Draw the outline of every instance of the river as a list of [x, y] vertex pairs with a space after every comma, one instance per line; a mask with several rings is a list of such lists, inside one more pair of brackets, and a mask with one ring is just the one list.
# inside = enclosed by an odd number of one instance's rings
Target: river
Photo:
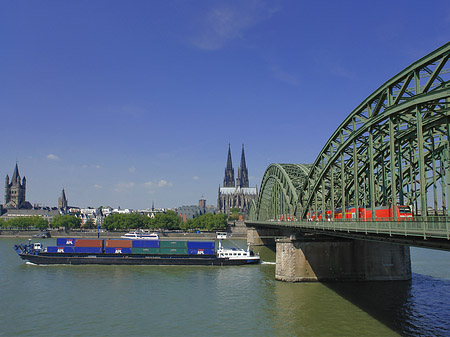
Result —
[[[286, 283], [275, 281], [274, 253], [265, 247], [260, 250], [264, 261], [261, 265], [232, 267], [142, 266], [39, 266], [27, 264], [19, 258], [12, 247], [27, 240], [19, 238], [0, 238], [0, 336], [278, 336], [450, 336], [450, 253], [416, 248], [411, 248], [413, 275], [412, 281], [397, 282], [319, 283]], [[54, 245], [55, 239], [44, 239], [45, 245]]]

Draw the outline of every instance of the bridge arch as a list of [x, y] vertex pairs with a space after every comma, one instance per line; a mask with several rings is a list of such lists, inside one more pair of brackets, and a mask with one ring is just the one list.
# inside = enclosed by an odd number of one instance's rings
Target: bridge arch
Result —
[[262, 182], [258, 199], [251, 204], [249, 214], [249, 219], [277, 219], [291, 217], [300, 217], [303, 206], [302, 203], [302, 187], [307, 178], [311, 165], [307, 164], [271, 164], [266, 170]]
[[285, 211], [293, 212], [298, 218], [306, 218], [308, 211], [333, 210], [339, 208], [364, 206], [373, 210], [378, 206], [403, 204], [412, 206], [416, 215], [439, 214], [449, 215], [450, 195], [450, 61], [450, 42], [403, 70], [378, 88], [350, 113], [328, 140], [312, 165], [300, 165], [303, 170], [294, 164], [271, 164], [264, 175], [258, 199], [252, 206], [249, 217], [254, 220], [274, 219]]

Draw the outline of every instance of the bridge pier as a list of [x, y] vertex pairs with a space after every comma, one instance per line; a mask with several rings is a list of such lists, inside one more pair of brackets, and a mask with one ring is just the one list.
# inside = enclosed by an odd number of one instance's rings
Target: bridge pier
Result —
[[332, 281], [378, 281], [407, 280], [411, 279], [411, 267], [409, 246], [358, 240], [342, 239], [336, 242], [336, 238], [331, 239], [324, 237], [304, 236], [300, 238], [276, 239], [276, 267], [275, 278], [282, 281], [291, 282]]
[[275, 237], [281, 237], [281, 230], [279, 229], [267, 228], [263, 228], [247, 227], [247, 243], [253, 246], [275, 246]]

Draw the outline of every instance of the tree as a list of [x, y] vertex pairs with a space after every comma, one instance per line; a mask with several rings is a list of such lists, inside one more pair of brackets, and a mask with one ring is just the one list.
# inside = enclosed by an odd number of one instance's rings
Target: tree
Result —
[[83, 226], [84, 228], [88, 229], [95, 228], [95, 224], [93, 219], [91, 218], [90, 218], [86, 220]]
[[67, 231], [67, 229], [76, 228], [80, 228], [81, 223], [81, 219], [73, 215], [58, 215], [53, 218], [51, 225], [53, 228], [64, 227]]

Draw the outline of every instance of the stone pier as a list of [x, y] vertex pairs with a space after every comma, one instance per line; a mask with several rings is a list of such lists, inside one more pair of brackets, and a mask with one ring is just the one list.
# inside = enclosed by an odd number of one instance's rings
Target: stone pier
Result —
[[275, 246], [275, 238], [281, 236], [281, 229], [261, 228], [247, 227], [247, 243], [253, 246]]
[[368, 281], [407, 280], [411, 279], [411, 267], [409, 246], [375, 242], [345, 239], [336, 241], [336, 237], [331, 240], [324, 237], [305, 237], [282, 239], [276, 239], [276, 269], [275, 276], [277, 280], [292, 282], [331, 281]]

